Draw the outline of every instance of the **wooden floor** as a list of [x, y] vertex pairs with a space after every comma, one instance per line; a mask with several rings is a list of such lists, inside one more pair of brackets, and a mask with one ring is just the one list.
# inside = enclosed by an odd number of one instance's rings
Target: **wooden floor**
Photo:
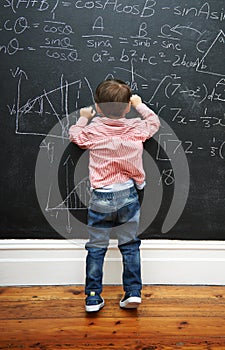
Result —
[[137, 310], [120, 310], [119, 301], [122, 295], [122, 286], [105, 286], [103, 294], [105, 301], [105, 306], [99, 313], [87, 314], [84, 309], [84, 295], [82, 286], [63, 286], [47, 287], [24, 287], [18, 288], [12, 287], [0, 288], [0, 349], [35, 349], [48, 350], [52, 349], [75, 350], [113, 349], [122, 350], [190, 349], [205, 349], [210, 350], [225, 349], [225, 287], [169, 286], [144, 286], [142, 296], [142, 303]]

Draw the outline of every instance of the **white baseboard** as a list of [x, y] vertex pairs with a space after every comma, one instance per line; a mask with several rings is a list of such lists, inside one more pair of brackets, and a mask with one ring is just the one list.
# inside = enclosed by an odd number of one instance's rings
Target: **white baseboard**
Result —
[[[53, 285], [84, 284], [85, 274], [85, 261], [86, 253], [83, 243], [74, 242], [63, 240], [0, 240], [0, 286], [6, 286], [29, 285]], [[144, 284], [214, 285], [225, 285], [225, 241], [185, 241], [163, 240], [144, 240], [141, 245], [142, 267], [142, 278]], [[104, 284], [121, 284], [122, 263], [120, 253], [114, 244], [108, 250], [105, 260], [104, 271]]]

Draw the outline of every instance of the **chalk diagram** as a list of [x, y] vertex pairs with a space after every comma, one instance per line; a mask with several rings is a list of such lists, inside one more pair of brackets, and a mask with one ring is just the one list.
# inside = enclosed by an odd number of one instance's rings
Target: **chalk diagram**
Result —
[[51, 199], [52, 185], [50, 186], [49, 191], [47, 204], [46, 209], [47, 212], [56, 212], [56, 216], [57, 216], [59, 211], [64, 210], [81, 210], [85, 209], [88, 205], [90, 197], [90, 182], [88, 177], [85, 177], [85, 178], [81, 180], [67, 196], [62, 202], [55, 206], [51, 206]]
[[196, 69], [197, 72], [205, 73], [208, 74], [221, 77], [225, 77], [224, 67], [225, 66], [221, 64], [221, 59], [225, 60], [224, 59], [225, 55], [225, 35], [224, 33], [221, 29], [218, 34], [203, 56], [198, 65]]
[[[59, 86], [49, 91], [44, 90], [39, 96], [27, 100], [26, 103], [21, 106], [22, 92], [22, 83], [23, 75], [20, 75], [17, 87], [17, 94], [16, 111], [14, 110], [16, 117], [16, 134], [39, 136], [50, 136], [64, 139], [68, 137], [69, 121], [70, 111], [76, 111], [79, 107], [79, 101], [81, 94], [85, 94], [93, 101], [93, 94], [88, 79], [85, 77], [82, 79], [70, 82], [64, 79], [64, 75], [62, 73]], [[49, 135], [47, 129], [52, 128], [57, 122], [61, 126], [60, 133]]]
[[[59, 198], [63, 201], [54, 201], [54, 195], [56, 184], [50, 175], [52, 168], [54, 168], [61, 150], [69, 144], [68, 135], [68, 131], [71, 124], [75, 124], [79, 116], [80, 100], [82, 96], [86, 96], [89, 101], [93, 101], [93, 93], [89, 80], [85, 77], [72, 81], [67, 80], [63, 74], [59, 75], [58, 85], [48, 90], [42, 88], [41, 92], [38, 96], [24, 99], [24, 93], [27, 89], [27, 83], [29, 78], [26, 72], [17, 67], [10, 70], [13, 79], [17, 79], [16, 94], [13, 105], [8, 107], [10, 114], [15, 116], [15, 133], [24, 136], [30, 135], [44, 137], [41, 142], [39, 148], [41, 153], [47, 157], [47, 163], [42, 163], [42, 168], [46, 169], [46, 176], [45, 180], [49, 176], [45, 189], [46, 197], [43, 209], [47, 213], [57, 218], [61, 212], [66, 213], [66, 232], [70, 233], [72, 229], [70, 221], [69, 211], [84, 210], [87, 208], [90, 196], [90, 186], [89, 179], [84, 175], [82, 179], [74, 179], [75, 184], [69, 184], [69, 178], [74, 171], [75, 166], [70, 155], [63, 165], [65, 169], [64, 187], [66, 194], [64, 198]], [[55, 174], [59, 170], [55, 167]]]

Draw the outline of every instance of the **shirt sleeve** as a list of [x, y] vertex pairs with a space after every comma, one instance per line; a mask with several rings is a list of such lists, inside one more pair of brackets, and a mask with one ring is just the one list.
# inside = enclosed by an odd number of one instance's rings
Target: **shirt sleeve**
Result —
[[158, 117], [148, 106], [143, 103], [140, 103], [136, 108], [136, 110], [140, 113], [143, 118], [143, 119], [140, 124], [141, 130], [143, 137], [143, 141], [153, 136], [159, 129], [160, 125], [160, 121]]
[[88, 123], [88, 118], [84, 117], [80, 117], [75, 125], [72, 125], [69, 130], [69, 137], [70, 141], [78, 145], [79, 147], [84, 148], [89, 148], [91, 144], [91, 142], [86, 131], [86, 129], [85, 127]]

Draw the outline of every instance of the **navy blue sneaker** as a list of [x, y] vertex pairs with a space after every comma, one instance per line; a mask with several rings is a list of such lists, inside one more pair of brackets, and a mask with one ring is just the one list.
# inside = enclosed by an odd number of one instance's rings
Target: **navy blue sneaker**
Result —
[[88, 312], [96, 312], [100, 310], [104, 305], [104, 299], [97, 293], [93, 291], [87, 296], [87, 297], [85, 301], [85, 310]]
[[123, 308], [137, 308], [141, 302], [141, 292], [138, 290], [133, 290], [135, 291], [126, 292], [124, 297], [120, 302], [120, 307]]

